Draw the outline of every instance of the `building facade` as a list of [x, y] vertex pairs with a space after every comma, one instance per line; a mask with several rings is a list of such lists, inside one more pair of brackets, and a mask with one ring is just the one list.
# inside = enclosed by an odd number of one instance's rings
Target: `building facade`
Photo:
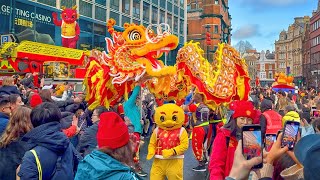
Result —
[[312, 79], [311, 67], [310, 56], [310, 50], [311, 46], [310, 39], [310, 24], [307, 24], [304, 37], [303, 36], [302, 49], [303, 58], [302, 69], [303, 79], [301, 83], [299, 84], [301, 85], [309, 87], [312, 83], [313, 80]]
[[279, 40], [275, 40], [275, 50], [276, 66], [277, 72], [282, 72], [286, 74], [291, 74], [295, 77], [294, 82], [297, 84], [302, 81], [302, 44], [303, 38], [307, 24], [310, 22], [310, 18], [307, 16], [302, 17], [297, 17], [294, 19], [294, 23], [289, 26], [287, 31], [283, 30], [279, 36]]
[[271, 87], [271, 86], [274, 81], [276, 70], [276, 65], [275, 56], [274, 52], [270, 52], [268, 49], [265, 53], [265, 51], [261, 51], [260, 54], [259, 59], [257, 63], [256, 70], [257, 68], [257, 76], [258, 76], [260, 80], [260, 84], [262, 87], [266, 86]]
[[[209, 61], [213, 61], [213, 55], [217, 48], [218, 43], [223, 42], [230, 44], [231, 42], [231, 16], [229, 12], [228, 0], [187, 0], [187, 13], [188, 11], [187, 18], [188, 22], [187, 29], [187, 37], [188, 41], [192, 40], [200, 43], [201, 48], [204, 50], [205, 56]], [[206, 32], [209, 32], [211, 36], [211, 45], [207, 46], [206, 41]]]
[[314, 12], [311, 18], [310, 23], [310, 59], [311, 69], [310, 67], [311, 73], [311, 79], [310, 86], [312, 86], [318, 88], [319, 81], [320, 75], [319, 77], [320, 71], [320, 12], [318, 7], [318, 10]]
[[[15, 35], [19, 41], [28, 40], [57, 45], [61, 45], [60, 27], [56, 27], [53, 23], [52, 16], [52, 12], [60, 13], [62, 5], [70, 9], [74, 4], [78, 6], [77, 10], [80, 15], [78, 22], [80, 26], [81, 32], [77, 47], [79, 49], [96, 49], [105, 50], [106, 45], [105, 38], [110, 36], [106, 28], [106, 23], [107, 19], [112, 18], [116, 20], [116, 24], [115, 29], [119, 31], [123, 30], [122, 25], [127, 22], [130, 23], [142, 24], [146, 26], [153, 24], [166, 23], [170, 25], [172, 33], [179, 37], [179, 47], [182, 47], [187, 38], [187, 24], [186, 20], [187, 14], [186, 9], [187, 5], [184, 0], [97, 0], [0, 0], [0, 34], [7, 34], [11, 33]], [[162, 59], [169, 65], [175, 64], [175, 60], [178, 48]]]
[[243, 55], [244, 60], [245, 58], [246, 63], [248, 66], [248, 71], [250, 78], [250, 84], [253, 88], [255, 85], [255, 81], [257, 77], [257, 65], [260, 55], [256, 50], [247, 50]]

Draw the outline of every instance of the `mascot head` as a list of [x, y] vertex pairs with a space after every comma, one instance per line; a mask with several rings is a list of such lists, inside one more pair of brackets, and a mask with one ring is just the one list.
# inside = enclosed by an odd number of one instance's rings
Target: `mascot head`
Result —
[[156, 109], [154, 117], [156, 124], [161, 128], [167, 130], [172, 130], [176, 129], [181, 128], [183, 124], [185, 119], [184, 112], [182, 108], [174, 104], [166, 104], [156, 108]]
[[76, 5], [74, 6], [70, 9], [71, 8], [67, 8], [63, 6], [62, 5], [62, 10], [63, 10], [61, 14], [61, 18], [62, 18], [64, 22], [68, 24], [73, 23], [78, 19], [79, 15], [78, 13], [77, 15], [77, 7]]

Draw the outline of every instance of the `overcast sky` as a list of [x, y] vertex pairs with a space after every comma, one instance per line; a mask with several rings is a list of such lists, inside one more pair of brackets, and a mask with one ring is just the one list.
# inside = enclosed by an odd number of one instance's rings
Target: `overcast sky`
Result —
[[294, 17], [302, 17], [306, 15], [311, 16], [313, 10], [316, 10], [318, 2], [318, 0], [229, 0], [229, 11], [232, 17], [232, 45], [235, 45], [238, 41], [242, 40], [246, 40], [250, 42], [258, 51], [265, 50], [274, 50], [274, 42], [279, 38], [279, 33], [283, 30], [287, 30], [288, 26], [294, 22]]

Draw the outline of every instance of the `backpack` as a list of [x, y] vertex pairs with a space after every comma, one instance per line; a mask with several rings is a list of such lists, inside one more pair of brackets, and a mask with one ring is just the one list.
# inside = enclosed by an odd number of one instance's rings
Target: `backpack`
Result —
[[[51, 180], [57, 180], [62, 178], [60, 177], [66, 177], [66, 172], [65, 168], [73, 168], [73, 172], [77, 172], [75, 170], [76, 167], [63, 167], [63, 157], [66, 153], [65, 152], [64, 154], [57, 156], [57, 158], [55, 166], [50, 177]], [[42, 168], [43, 168], [40, 161], [36, 151], [35, 149], [31, 149], [30, 152], [32, 153], [35, 158], [38, 171], [38, 174], [39, 180], [42, 180], [43, 176], [42, 175]], [[82, 159], [81, 155], [78, 154], [75, 150], [72, 144], [70, 144], [73, 155], [75, 159], [75, 163], [77, 167], [78, 162]], [[40, 148], [45, 148], [43, 147], [42, 147]], [[75, 175], [74, 173], [73, 176]], [[50, 151], [49, 149], [48, 151]]]

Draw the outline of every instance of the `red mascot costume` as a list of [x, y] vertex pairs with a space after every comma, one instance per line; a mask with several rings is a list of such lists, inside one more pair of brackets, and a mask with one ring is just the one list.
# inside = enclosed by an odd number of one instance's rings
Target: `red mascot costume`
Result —
[[58, 17], [57, 13], [54, 12], [52, 13], [53, 19], [54, 24], [61, 27], [62, 45], [63, 47], [72, 48], [76, 49], [77, 42], [79, 38], [80, 30], [80, 28], [77, 22], [75, 21], [78, 19], [79, 15], [78, 15], [76, 10], [77, 6], [75, 5], [70, 9], [63, 6], [61, 16], [62, 20], [58, 20], [57, 15]]

